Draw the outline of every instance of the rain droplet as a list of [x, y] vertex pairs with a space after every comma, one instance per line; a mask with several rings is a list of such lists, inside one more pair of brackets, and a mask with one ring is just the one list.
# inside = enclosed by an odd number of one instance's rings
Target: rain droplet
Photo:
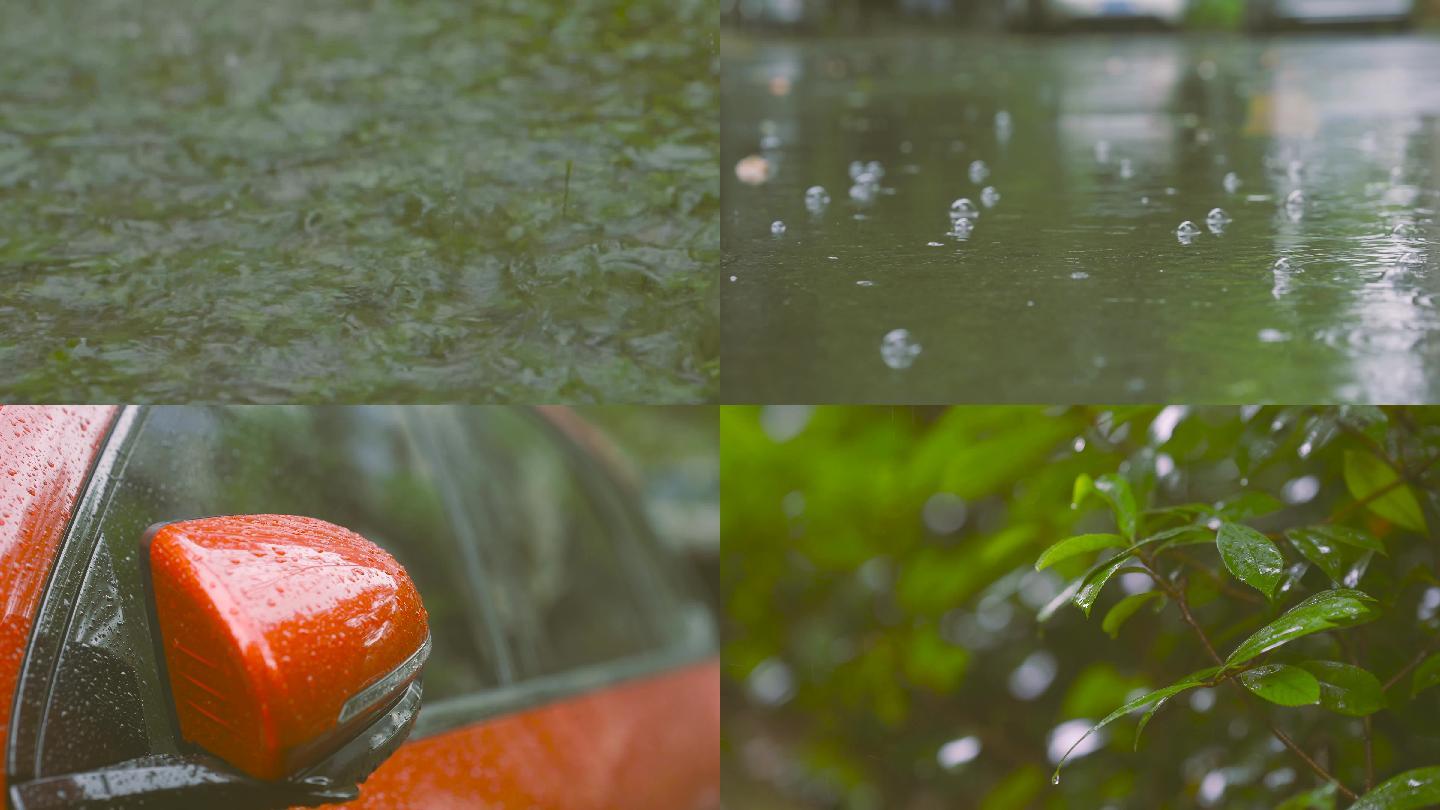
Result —
[[1131, 160], [1127, 158], [1121, 160], [1119, 166], [1119, 174], [1122, 179], [1128, 180], [1133, 178], [1134, 174], [1133, 164]]
[[1207, 216], [1207, 226], [1212, 233], [1218, 234], [1222, 233], [1225, 227], [1231, 222], [1231, 218], [1221, 209], [1217, 207], [1211, 210]]
[[1235, 194], [1242, 185], [1242, 182], [1235, 172], [1230, 172], [1225, 175], [1223, 182], [1223, 186], [1227, 193]]
[[908, 330], [902, 328], [892, 330], [886, 334], [882, 340], [880, 351], [883, 360], [890, 368], [899, 370], [910, 367], [921, 350], [921, 346], [912, 340]]
[[980, 214], [978, 208], [967, 198], [959, 198], [954, 201], [950, 207], [950, 215], [952, 219], [968, 219], [977, 217]]
[[983, 160], [975, 160], [969, 165], [968, 175], [972, 182], [977, 183], [981, 183], [988, 177], [990, 172], [988, 167]]
[[1200, 232], [1199, 228], [1192, 222], [1187, 220], [1181, 223], [1176, 230], [1177, 239], [1183, 244], [1190, 244]]
[[1056, 785], [1060, 784], [1060, 777], [1057, 771], [1052, 777], [1051, 781], [1052, 785]]
[[783, 235], [786, 231], [787, 227], [783, 221], [777, 220], [771, 223], [770, 229], [771, 233], [776, 236]]
[[952, 220], [952, 228], [950, 233], [957, 238], [963, 240], [968, 238], [973, 231], [974, 227], [973, 220], [961, 217]]
[[805, 204], [807, 209], [813, 213], [818, 213], [826, 208], [830, 204], [831, 199], [826, 189], [821, 186], [817, 185], [809, 188], [805, 194]]
[[981, 193], [981, 202], [986, 208], [993, 207], [1000, 201], [1001, 197], [1000, 193], [992, 186], [986, 186]]

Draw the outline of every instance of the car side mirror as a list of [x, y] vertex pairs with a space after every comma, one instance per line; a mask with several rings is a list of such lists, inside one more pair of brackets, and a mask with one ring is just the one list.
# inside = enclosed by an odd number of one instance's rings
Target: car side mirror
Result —
[[181, 738], [254, 780], [291, 783], [295, 799], [313, 798], [331, 801], [355, 796], [357, 786], [408, 734], [420, 706], [419, 675], [431, 649], [427, 615], [412, 579], [392, 556], [353, 531], [318, 519], [283, 515], [238, 515], [158, 524], [146, 533], [143, 559], [152, 598], [153, 622]]

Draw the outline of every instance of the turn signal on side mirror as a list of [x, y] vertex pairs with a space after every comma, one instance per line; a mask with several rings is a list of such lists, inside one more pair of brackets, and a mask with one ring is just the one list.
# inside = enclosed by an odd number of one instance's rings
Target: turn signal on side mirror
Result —
[[398, 701], [418, 675], [430, 650], [427, 616], [412, 580], [393, 557], [356, 533], [319, 519], [280, 515], [243, 515], [188, 520], [154, 527], [147, 536], [148, 569], [164, 659], [180, 731], [184, 739], [258, 780], [279, 780], [315, 764], [339, 749]]

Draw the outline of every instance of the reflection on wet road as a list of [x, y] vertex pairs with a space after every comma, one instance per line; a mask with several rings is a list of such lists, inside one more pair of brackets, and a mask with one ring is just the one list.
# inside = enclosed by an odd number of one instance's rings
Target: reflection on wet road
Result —
[[1073, 38], [923, 37], [797, 43], [728, 37], [723, 47], [723, 394], [730, 401], [1397, 401], [1440, 400], [1440, 225], [1440, 37], [1327, 35], [1265, 38], [1098, 34]]

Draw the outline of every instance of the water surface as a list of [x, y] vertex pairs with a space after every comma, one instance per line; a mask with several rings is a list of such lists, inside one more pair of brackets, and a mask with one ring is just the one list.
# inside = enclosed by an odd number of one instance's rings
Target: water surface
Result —
[[719, 256], [714, 8], [702, 0], [629, 0], [474, 2], [367, 0], [58, 0], [8, 4], [0, 19], [0, 397], [45, 400], [371, 400], [676, 401], [712, 398], [718, 385], [718, 316], [712, 273]]
[[[1440, 231], [1435, 215], [1440, 198], [1440, 38], [1430, 35], [1323, 34], [1260, 38], [1098, 32], [1064, 37], [917, 35], [819, 41], [757, 40], [727, 33], [723, 59], [723, 394], [729, 401], [1440, 401]], [[881, 355], [882, 341], [901, 328], [922, 348], [907, 367], [892, 368]], [[954, 235], [948, 210], [962, 196], [980, 209], [967, 239]], [[885, 176], [852, 198], [851, 161], [879, 161]], [[814, 184], [825, 187], [832, 201], [819, 215], [806, 209], [805, 193]], [[1217, 206], [1232, 220], [1216, 235], [1206, 221]], [[1183, 245], [1175, 231], [1188, 220], [1200, 234]], [[968, 175], [976, 159], [990, 169], [983, 183]], [[1001, 194], [993, 209], [980, 201], [985, 185]], [[1293, 211], [1284, 202], [1298, 188], [1307, 202]]]

